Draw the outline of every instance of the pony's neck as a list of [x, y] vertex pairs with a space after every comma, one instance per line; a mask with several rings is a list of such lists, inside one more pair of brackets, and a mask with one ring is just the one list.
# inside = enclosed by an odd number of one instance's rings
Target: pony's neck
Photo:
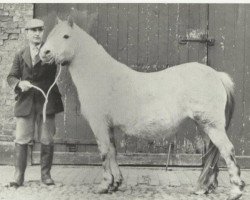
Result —
[[[94, 68], [99, 68], [99, 69], [103, 67], [107, 68], [108, 67], [112, 67], [113, 64], [117, 62], [117, 61], [110, 56], [101, 45], [98, 44], [95, 39], [76, 25], [75, 26], [75, 35], [78, 39], [77, 46], [78, 46], [77, 51], [75, 54], [74, 62], [78, 64], [77, 66], [84, 68], [85, 71], [87, 67], [91, 68], [91, 70], [95, 71]], [[106, 66], [105, 63], [109, 63]], [[80, 66], [78, 65], [81, 64]]]

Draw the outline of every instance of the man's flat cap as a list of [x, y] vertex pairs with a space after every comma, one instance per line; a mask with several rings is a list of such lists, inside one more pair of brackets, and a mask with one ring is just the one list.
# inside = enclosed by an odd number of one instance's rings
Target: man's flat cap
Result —
[[35, 28], [44, 27], [44, 22], [42, 20], [38, 19], [33, 19], [29, 20], [26, 24], [25, 27], [26, 31], [27, 29], [31, 29]]

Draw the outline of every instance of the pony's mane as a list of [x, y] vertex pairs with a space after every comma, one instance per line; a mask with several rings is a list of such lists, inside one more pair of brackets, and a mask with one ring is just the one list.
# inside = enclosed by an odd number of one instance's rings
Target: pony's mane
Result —
[[78, 43], [81, 44], [86, 44], [84, 45], [89, 47], [88, 48], [91, 46], [88, 46], [88, 44], [91, 45], [95, 45], [93, 46], [97, 45], [102, 47], [102, 46], [98, 44], [96, 40], [84, 30], [81, 28], [75, 23], [74, 22], [73, 29], [74, 33], [75, 33], [77, 38], [84, 43]]
[[97, 56], [94, 58], [100, 60], [104, 59], [106, 60], [108, 59], [110, 63], [111, 60], [116, 63], [120, 63], [115, 59], [105, 50], [103, 46], [96, 41], [93, 37], [80, 27], [76, 24], [74, 22], [73, 29], [75, 35], [76, 33], [75, 37], [79, 38], [78, 39], [77, 45], [78, 44], [80, 48], [84, 50], [84, 54], [89, 54]]

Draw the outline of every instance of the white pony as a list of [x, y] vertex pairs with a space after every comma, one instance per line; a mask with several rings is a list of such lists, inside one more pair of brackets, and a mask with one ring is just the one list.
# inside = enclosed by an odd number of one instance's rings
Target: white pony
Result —
[[234, 104], [233, 93], [233, 83], [230, 77], [225, 73], [216, 71], [208, 66], [197, 63], [182, 64], [159, 72], [145, 73], [135, 71], [111, 57], [93, 38], [74, 23], [71, 17], [66, 21], [59, 21], [49, 35], [40, 52], [41, 59], [45, 62], [50, 62], [54, 61], [68, 67], [73, 81], [76, 86], [81, 106], [81, 110], [93, 131], [100, 151], [104, 169], [103, 180], [100, 185], [99, 192], [104, 193], [117, 190], [123, 178], [116, 160], [116, 151], [113, 139], [114, 127], [119, 128], [127, 134], [142, 137], [165, 137], [175, 133], [176, 129], [183, 120], [190, 117], [203, 130], [210, 139], [210, 147], [205, 159], [205, 165], [198, 181], [198, 193], [208, 193], [218, 186], [217, 179], [218, 169], [217, 164], [220, 154], [225, 159], [229, 172], [232, 188], [229, 199], [237, 199], [241, 196], [245, 184], [240, 177], [240, 170], [236, 163], [233, 146], [227, 136], [226, 132], [232, 116]]

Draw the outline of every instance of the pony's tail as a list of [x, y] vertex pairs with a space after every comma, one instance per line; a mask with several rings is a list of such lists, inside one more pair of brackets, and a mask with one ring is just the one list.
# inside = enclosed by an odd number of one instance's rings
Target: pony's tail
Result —
[[210, 141], [207, 149], [207, 153], [203, 156], [203, 161], [204, 165], [201, 173], [198, 180], [198, 187], [196, 192], [197, 194], [202, 193], [202, 194], [207, 193], [209, 193], [215, 189], [218, 185], [217, 176], [218, 178], [219, 169], [217, 165], [218, 162], [220, 157], [220, 153], [218, 149], [213, 143], [210, 139]]
[[[210, 141], [208, 148], [203, 160], [204, 166], [201, 174], [198, 181], [200, 189], [200, 191], [209, 192], [218, 186], [217, 178], [219, 170], [217, 164], [220, 157], [220, 153], [217, 147]], [[225, 108], [225, 115], [226, 121], [225, 126], [225, 130], [227, 130], [229, 126], [233, 113], [235, 104], [234, 97], [234, 84], [230, 76], [227, 74], [223, 72], [218, 72], [218, 75], [225, 89], [227, 96], [227, 100]]]
[[223, 72], [218, 72], [219, 77], [222, 82], [227, 94], [227, 100], [225, 110], [225, 114], [226, 120], [225, 129], [227, 130], [230, 124], [230, 122], [232, 118], [234, 110], [235, 105], [234, 94], [234, 84], [230, 76], [227, 74]]

